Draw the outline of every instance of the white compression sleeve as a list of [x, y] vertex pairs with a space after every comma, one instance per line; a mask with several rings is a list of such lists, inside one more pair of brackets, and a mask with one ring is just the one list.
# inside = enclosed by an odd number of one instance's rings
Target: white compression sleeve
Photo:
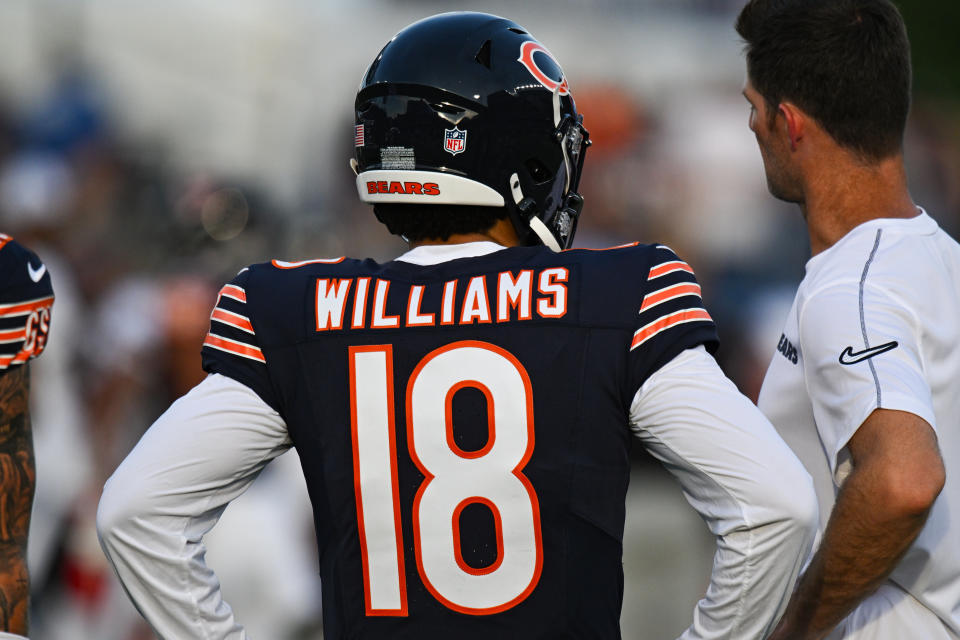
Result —
[[700, 346], [683, 352], [651, 376], [636, 394], [631, 407], [631, 422], [636, 435], [678, 480], [689, 503], [697, 510], [717, 539], [711, 582], [695, 610], [693, 623], [681, 637], [686, 640], [747, 640], [764, 638], [782, 613], [813, 542], [818, 520], [817, 505], [811, 479], [799, 461], [759, 410], [727, 379], [711, 356]]
[[219, 581], [204, 560], [206, 549], [202, 537], [214, 526], [228, 503], [244, 492], [268, 462], [292, 446], [283, 419], [248, 387], [230, 378], [214, 373], [177, 401], [150, 428], [105, 485], [96, 518], [102, 548], [135, 605], [161, 639], [244, 640], [247, 636], [221, 595]]

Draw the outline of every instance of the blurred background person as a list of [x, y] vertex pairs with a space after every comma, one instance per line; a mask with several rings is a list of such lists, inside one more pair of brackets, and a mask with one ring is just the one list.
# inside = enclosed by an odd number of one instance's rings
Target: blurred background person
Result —
[[[146, 428], [201, 373], [197, 357], [209, 311], [216, 296], [210, 285], [228, 280], [243, 266], [255, 261], [363, 254], [387, 259], [403, 251], [358, 202], [346, 160], [353, 154], [352, 95], [385, 28], [365, 29], [366, 21], [401, 27], [434, 12], [462, 9], [485, 11], [530, 23], [564, 65], [594, 143], [581, 186], [588, 208], [577, 234], [577, 246], [604, 246], [634, 239], [663, 241], [689, 260], [701, 280], [721, 337], [720, 363], [746, 394], [755, 398], [808, 255], [803, 221], [791, 208], [769, 199], [740, 91], [743, 81], [742, 43], [731, 26], [742, 0], [530, 0], [526, 3], [346, 0], [171, 0], [161, 5], [117, 0], [8, 0], [0, 7], [0, 229], [35, 245], [57, 278], [57, 308], [50, 351], [32, 365], [35, 386], [56, 389], [33, 407], [39, 477], [29, 559], [34, 572], [34, 636], [56, 640], [134, 640], [151, 637], [118, 587], [96, 543], [92, 517], [103, 482]], [[304, 481], [274, 465], [223, 515], [250, 524], [218, 527], [210, 539], [210, 562], [220, 574], [254, 572], [261, 561], [289, 567], [281, 584], [223, 578], [227, 585], [250, 584], [227, 597], [254, 638], [318, 638], [319, 582]], [[637, 452], [624, 552], [628, 582], [622, 624], [625, 637], [673, 637], [683, 629], [710, 576], [711, 541], [673, 484]], [[959, 5], [905, 0], [899, 3], [912, 37], [916, 92], [905, 148], [913, 193], [949, 232], [960, 229], [960, 78]], [[259, 542], [268, 527], [288, 536], [282, 559]], [[282, 628], [258, 617], [263, 610], [291, 612]], [[291, 453], [277, 462], [297, 468]], [[232, 541], [215, 536], [240, 531]]]

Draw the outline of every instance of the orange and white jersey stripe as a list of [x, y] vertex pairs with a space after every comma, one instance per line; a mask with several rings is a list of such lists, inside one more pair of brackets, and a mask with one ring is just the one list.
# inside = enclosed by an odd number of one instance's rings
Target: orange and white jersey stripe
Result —
[[693, 272], [692, 268], [685, 262], [680, 260], [675, 260], [662, 263], [652, 268], [648, 277], [650, 280], [678, 272], [684, 272], [692, 274]]
[[266, 359], [257, 341], [255, 329], [247, 313], [247, 294], [245, 289], [238, 281], [243, 279], [244, 271], [231, 283], [224, 285], [220, 291], [210, 318], [211, 322], [210, 329], [203, 343], [204, 347], [229, 354], [242, 359], [265, 364]]
[[219, 308], [215, 308], [211, 315], [211, 321], [218, 322], [239, 329], [247, 333], [256, 334], [249, 319], [245, 316]]
[[208, 332], [203, 345], [212, 348], [238, 356], [266, 364], [266, 360], [261, 350], [257, 347], [237, 341], [219, 337]]
[[648, 270], [645, 290], [638, 313], [638, 324], [630, 344], [631, 351], [676, 328], [693, 323], [708, 323], [712, 325], [712, 318], [703, 306], [701, 289], [689, 264], [678, 258], [674, 252], [664, 245], [656, 246], [658, 259]]
[[26, 331], [24, 327], [23, 329], [5, 330], [0, 330], [0, 343], [7, 344], [22, 341], [26, 335]]
[[699, 285], [695, 283], [677, 283], [679, 284], [669, 285], [660, 289], [647, 293], [644, 297], [640, 311], [643, 312], [657, 305], [668, 302], [677, 298], [690, 295], [701, 298], [701, 289]]
[[694, 322], [713, 322], [709, 314], [705, 309], [699, 309], [685, 309], [660, 318], [637, 330], [634, 335], [631, 345], [631, 350], [640, 346], [657, 335], [679, 325]]
[[239, 302], [246, 303], [246, 294], [244, 289], [238, 286], [231, 284], [226, 284], [221, 290], [218, 297], [226, 296]]
[[4, 318], [28, 315], [39, 309], [52, 306], [54, 298], [53, 294], [39, 298], [12, 303], [0, 304], [0, 318]]

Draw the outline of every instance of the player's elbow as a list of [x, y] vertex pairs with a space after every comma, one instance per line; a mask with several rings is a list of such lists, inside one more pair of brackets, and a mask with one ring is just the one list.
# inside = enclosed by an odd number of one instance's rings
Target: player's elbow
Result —
[[894, 515], [909, 516], [926, 516], [944, 487], [946, 476], [942, 459], [938, 452], [915, 464], [904, 466], [889, 466], [885, 472], [884, 493], [878, 499]]
[[796, 545], [797, 549], [810, 548], [819, 526], [819, 509], [812, 478], [799, 461], [793, 455], [780, 457], [776, 465], [767, 466], [767, 475], [757, 478], [750, 501], [753, 515], [752, 519], [756, 526], [765, 528], [781, 542]]
[[808, 551], [812, 544], [819, 526], [819, 508], [812, 478], [799, 460], [783, 446], [783, 455], [771, 459], [772, 464], [767, 464], [768, 473], [759, 486], [755, 504], [756, 508], [761, 509], [759, 520], [768, 524], [782, 542], [790, 542], [797, 545], [798, 554], [805, 547]]
[[784, 520], [787, 526], [793, 531], [795, 535], [802, 538], [811, 544], [819, 526], [819, 508], [812, 478], [798, 461], [795, 469], [792, 469], [784, 486], [786, 490], [781, 493], [782, 499], [780, 506], [784, 514]]
[[126, 483], [114, 476], [109, 479], [105, 485], [98, 506], [96, 518], [96, 525], [98, 536], [104, 549], [108, 551], [124, 536], [124, 532], [128, 531], [136, 520], [141, 502], [137, 497], [130, 483]]

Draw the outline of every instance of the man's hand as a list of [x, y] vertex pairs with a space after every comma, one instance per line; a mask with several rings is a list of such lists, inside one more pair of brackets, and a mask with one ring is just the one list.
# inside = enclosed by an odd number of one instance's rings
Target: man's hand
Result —
[[945, 472], [934, 430], [926, 421], [911, 413], [878, 409], [862, 424], [848, 443], [854, 469], [841, 487], [822, 542], [794, 594], [782, 619], [768, 640], [819, 640], [832, 631], [862, 600], [873, 592], [895, 568], [899, 560], [920, 532], [945, 480]]

